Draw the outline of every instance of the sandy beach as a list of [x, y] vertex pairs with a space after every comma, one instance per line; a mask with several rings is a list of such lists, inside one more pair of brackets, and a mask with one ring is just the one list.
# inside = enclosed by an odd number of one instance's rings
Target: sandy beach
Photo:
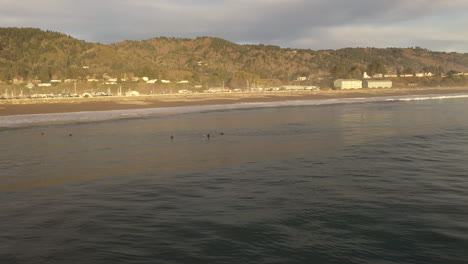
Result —
[[391, 96], [414, 95], [443, 94], [468, 93], [468, 87], [458, 87], [440, 88], [416, 88], [384, 89], [336, 90], [312, 92], [308, 91], [245, 93], [190, 94], [154, 95], [131, 97], [120, 97], [116, 96], [87, 98], [31, 99], [0, 100], [0, 116], [54, 113], [93, 111], [118, 110], [185, 106], [231, 104], [253, 102], [274, 102], [292, 100], [306, 100], [352, 98]]

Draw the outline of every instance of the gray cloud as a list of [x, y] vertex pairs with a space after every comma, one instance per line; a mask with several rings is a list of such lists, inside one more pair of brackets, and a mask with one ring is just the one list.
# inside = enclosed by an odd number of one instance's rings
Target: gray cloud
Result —
[[[375, 46], [380, 47], [417, 45], [439, 50], [453, 50], [467, 52], [466, 39], [458, 37], [468, 33], [467, 28], [456, 23], [468, 24], [466, 18], [456, 21], [452, 17], [468, 17], [468, 0], [397, 0], [391, 1], [369, 0], [202, 0], [102, 0], [98, 1], [84, 0], [77, 1], [69, 0], [0, 0], [0, 26], [29, 26], [60, 31], [86, 40], [108, 43], [131, 39], [139, 40], [159, 36], [193, 37], [200, 36], [216, 36], [240, 43], [258, 43], [275, 44], [283, 46], [318, 49], [354, 46]], [[431, 28], [430, 32], [431, 36], [427, 36], [427, 28]], [[435, 20], [438, 24], [434, 27]]]

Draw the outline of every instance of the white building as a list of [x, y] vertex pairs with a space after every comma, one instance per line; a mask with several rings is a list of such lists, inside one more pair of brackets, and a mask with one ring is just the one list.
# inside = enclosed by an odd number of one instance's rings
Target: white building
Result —
[[159, 80], [155, 79], [152, 79], [145, 82], [148, 84], [154, 84]]
[[309, 90], [307, 91], [314, 90], [321, 90], [316, 86], [309, 86], [291, 85], [286, 85], [281, 87], [281, 89], [287, 90], [290, 91], [300, 91]]
[[140, 95], [138, 91], [127, 91], [126, 93], [125, 91], [125, 96], [139, 96]]
[[251, 93], [252, 92], [263, 92], [263, 88], [259, 87], [257, 88], [251, 88], [249, 89]]
[[230, 92], [230, 89], [221, 87], [215, 87], [213, 88], [208, 88], [210, 89], [203, 91], [206, 93], [215, 93]]
[[363, 78], [366, 79], [368, 79], [372, 77], [368, 75], [367, 72], [364, 72], [363, 74]]
[[187, 90], [178, 90], [178, 93], [181, 94], [186, 94], [193, 93], [191, 91]]
[[367, 80], [365, 83], [367, 88], [392, 88], [392, 81], [388, 80]]
[[38, 87], [49, 87], [53, 84], [49, 83], [40, 83], [39, 82]]
[[396, 74], [385, 74], [384, 77], [389, 78], [396, 78], [399, 76]]
[[307, 79], [307, 77], [301, 76], [297, 78], [297, 81], [306, 81]]
[[171, 81], [169, 80], [161, 80], [162, 83], [171, 83]]
[[383, 78], [383, 74], [379, 73], [377, 74], [375, 74], [371, 77], [376, 78]]
[[344, 89], [361, 89], [362, 87], [362, 82], [361, 80], [347, 79], [338, 79], [334, 81], [334, 84], [335, 88]]

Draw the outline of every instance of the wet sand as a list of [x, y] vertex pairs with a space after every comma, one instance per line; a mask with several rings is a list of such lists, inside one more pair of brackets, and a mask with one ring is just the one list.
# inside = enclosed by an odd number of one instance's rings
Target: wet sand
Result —
[[451, 87], [449, 88], [422, 88], [400, 89], [369, 89], [351, 90], [323, 91], [313, 92], [307, 91], [285, 92], [238, 93], [200, 94], [195, 94], [153, 95], [133, 97], [118, 97], [114, 96], [108, 97], [78, 98], [42, 99], [32, 99], [0, 100], [0, 116], [34, 114], [57, 113], [92, 111], [118, 110], [184, 106], [211, 105], [257, 102], [274, 102], [292, 100], [308, 100], [370, 97], [389, 96], [416, 95], [441, 94], [468, 93], [468, 87]]

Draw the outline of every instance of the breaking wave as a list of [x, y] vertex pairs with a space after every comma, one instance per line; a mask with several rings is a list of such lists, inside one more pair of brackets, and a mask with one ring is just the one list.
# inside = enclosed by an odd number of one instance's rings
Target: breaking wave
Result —
[[329, 105], [336, 104], [364, 103], [381, 102], [415, 101], [443, 99], [451, 99], [468, 98], [468, 93], [461, 94], [439, 95], [415, 95], [395, 96], [377, 97], [355, 98], [324, 99], [310, 100], [294, 100], [274, 102], [266, 102], [244, 103], [213, 105], [189, 106], [139, 109], [119, 110], [96, 111], [61, 113], [0, 116], [0, 128], [11, 128], [24, 126], [76, 122], [91, 122], [108, 120], [160, 115], [166, 115], [215, 111], [276, 107], [299, 106]]

